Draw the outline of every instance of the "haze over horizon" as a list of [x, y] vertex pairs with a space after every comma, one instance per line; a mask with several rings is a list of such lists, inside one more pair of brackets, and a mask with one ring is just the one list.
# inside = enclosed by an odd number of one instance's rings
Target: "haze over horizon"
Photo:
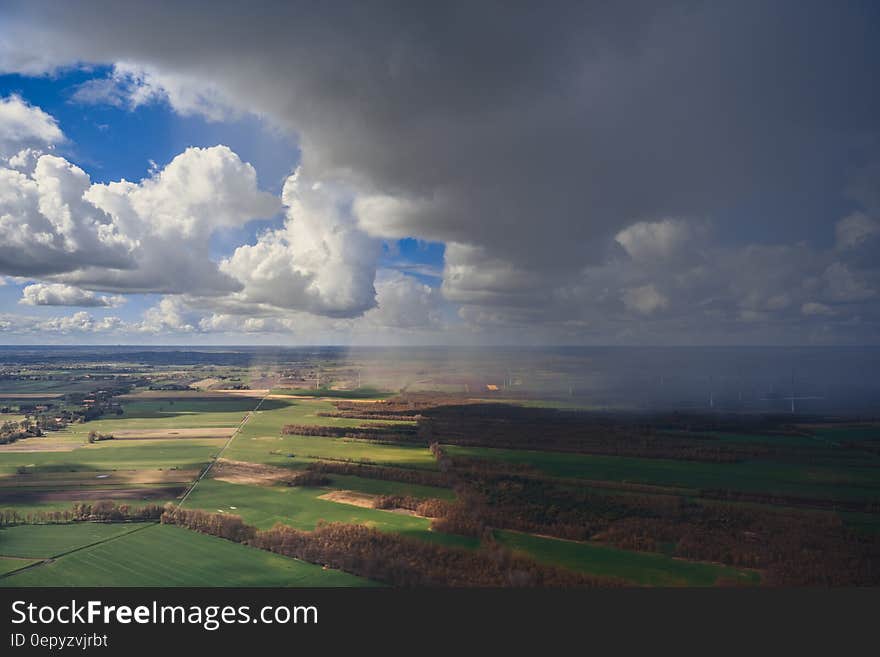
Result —
[[503, 3], [266, 3], [258, 13], [232, 2], [58, 3], [0, 1], [0, 344], [203, 345], [880, 345], [880, 76], [879, 7], [872, 2], [556, 3], [551, 8]]
[[[875, 417], [880, 393], [880, 347], [647, 347], [397, 346], [393, 347], [316, 345], [293, 347], [269, 345], [138, 345], [0, 345], [0, 368], [13, 375], [2, 377], [7, 385], [17, 371], [40, 378], [39, 369], [89, 371], [88, 367], [146, 367], [158, 372], [193, 367], [213, 367], [218, 373], [226, 367], [247, 368], [258, 381], [265, 381], [264, 371], [322, 370], [323, 377], [308, 380], [311, 387], [323, 382], [329, 395], [335, 387], [350, 390], [354, 384], [369, 392], [437, 394], [438, 387], [446, 395], [483, 398], [507, 403], [533, 399], [555, 400], [562, 407], [604, 412], [704, 412], [817, 416]], [[59, 385], [50, 375], [50, 384]]]

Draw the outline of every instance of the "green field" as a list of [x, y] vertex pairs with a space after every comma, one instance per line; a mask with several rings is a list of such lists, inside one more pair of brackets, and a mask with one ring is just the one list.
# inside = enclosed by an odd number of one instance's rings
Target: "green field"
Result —
[[274, 487], [265, 487], [237, 484], [205, 479], [194, 490], [186, 502], [186, 507], [199, 508], [213, 512], [219, 511], [242, 516], [245, 522], [263, 529], [269, 528], [279, 522], [301, 529], [312, 530], [319, 521], [363, 524], [385, 531], [405, 532], [427, 531], [430, 523], [427, 519], [388, 511], [364, 508], [317, 498], [331, 491], [327, 488], [295, 487], [280, 486]]
[[81, 523], [46, 525], [21, 525], [0, 529], [0, 556], [38, 558], [51, 558], [78, 548], [127, 534], [132, 531], [146, 527], [144, 523]]
[[335, 411], [333, 403], [322, 400], [293, 400], [283, 401], [281, 406], [255, 412], [230, 445], [224, 456], [229, 459], [297, 467], [303, 467], [315, 459], [345, 459], [408, 467], [436, 468], [436, 463], [428, 449], [418, 446], [376, 444], [367, 441], [338, 438], [281, 435], [282, 426], [289, 424], [319, 425], [342, 427], [353, 427], [371, 423], [367, 420], [318, 416], [318, 413]]
[[[699, 435], [709, 435], [724, 443], [758, 444], [771, 446], [795, 448], [826, 447], [827, 443], [821, 439], [814, 437], [803, 435], [756, 434], [722, 432], [707, 432]], [[669, 432], [675, 435], [689, 436], [689, 432]]]
[[338, 438], [277, 435], [273, 436], [247, 437], [239, 435], [224, 453], [224, 457], [229, 459], [302, 468], [314, 460], [327, 459], [339, 459], [403, 467], [434, 469], [437, 468], [435, 459], [427, 448], [418, 446], [402, 446], [371, 443], [367, 441]]
[[237, 484], [205, 479], [194, 490], [186, 502], [186, 506], [212, 512], [222, 512], [241, 516], [246, 523], [262, 529], [272, 528], [277, 522], [303, 530], [312, 530], [321, 521], [364, 525], [382, 531], [395, 533], [445, 545], [473, 548], [479, 544], [476, 539], [431, 531], [428, 519], [390, 511], [361, 507], [317, 498], [333, 490], [328, 488], [294, 487], [265, 487]]
[[[77, 436], [85, 436], [92, 430], [111, 435], [114, 431], [138, 429], [172, 429], [214, 427], [231, 427], [240, 424], [245, 415], [255, 407], [259, 400], [252, 398], [233, 398], [228, 400], [140, 400], [123, 402], [123, 415], [110, 415], [87, 423], [71, 425], [67, 431]], [[272, 400], [268, 400], [263, 404], [268, 404]]]
[[760, 576], [757, 572], [720, 565], [680, 560], [661, 554], [623, 550], [600, 544], [578, 542], [547, 538], [509, 531], [495, 531], [496, 539], [501, 545], [542, 562], [589, 574], [619, 578], [635, 584], [646, 586], [713, 586], [720, 580], [754, 585], [760, 583]]
[[722, 464], [675, 460], [635, 458], [488, 448], [471, 448], [447, 446], [449, 455], [501, 460], [514, 463], [529, 465], [551, 476], [709, 489], [720, 488], [749, 492], [778, 494], [841, 500], [880, 500], [880, 469], [867, 467], [834, 467], [765, 462], [747, 462]]
[[1, 586], [98, 586], [107, 587], [130, 586], [144, 587], [165, 586], [257, 587], [370, 586], [370, 581], [339, 571], [325, 570], [321, 567], [173, 526], [153, 525], [122, 537], [71, 553], [56, 560], [0, 579]]
[[[267, 399], [244, 428], [242, 435], [248, 436], [275, 435], [279, 433], [282, 426], [286, 424], [296, 424], [347, 427], [354, 427], [375, 422], [370, 420], [336, 417], [326, 417], [318, 414], [336, 412], [336, 408], [331, 401], [320, 399], [293, 399], [289, 400]], [[386, 420], [380, 420], [379, 423], [390, 423]]]
[[174, 440], [106, 441], [80, 447], [71, 451], [57, 452], [11, 452], [0, 454], [0, 473], [13, 474], [19, 466], [26, 466], [31, 473], [54, 472], [96, 471], [120, 469], [144, 469], [176, 467], [182, 469], [200, 468], [218, 452], [223, 444], [215, 440], [180, 439]]
[[66, 377], [49, 380], [5, 380], [0, 383], [0, 400], [6, 399], [5, 394], [13, 397], [17, 394], [61, 394], [73, 392], [84, 392], [94, 388], [94, 381], [82, 380], [70, 380]]
[[849, 440], [858, 441], [867, 441], [880, 440], [880, 426], [858, 426], [852, 427], [818, 428], [812, 429], [812, 433], [825, 439], [835, 441], [845, 441]]

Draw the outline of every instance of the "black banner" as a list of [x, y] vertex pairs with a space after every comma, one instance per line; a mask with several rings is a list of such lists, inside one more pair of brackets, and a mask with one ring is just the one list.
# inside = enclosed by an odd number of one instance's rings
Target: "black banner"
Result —
[[834, 649], [873, 639], [873, 625], [880, 602], [879, 590], [668, 590], [560, 591], [531, 590], [163, 589], [8, 589], [0, 591], [3, 625], [2, 654], [127, 654], [133, 650], [182, 651], [185, 645], [207, 650], [269, 650], [275, 647], [340, 649], [357, 648], [395, 652], [415, 652], [423, 645], [471, 654], [475, 641], [499, 649], [560, 650], [566, 644], [581, 653], [595, 649], [652, 650], [690, 646], [707, 648], [725, 647], [753, 651], [772, 637], [786, 641], [787, 651], [797, 647]]

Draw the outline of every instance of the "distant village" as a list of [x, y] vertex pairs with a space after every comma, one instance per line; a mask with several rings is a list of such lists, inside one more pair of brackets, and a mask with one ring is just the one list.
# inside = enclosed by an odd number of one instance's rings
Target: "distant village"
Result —
[[126, 385], [124, 389], [114, 387], [100, 388], [90, 392], [70, 392], [56, 398], [40, 398], [35, 400], [10, 398], [5, 400], [0, 408], [0, 444], [8, 444], [24, 438], [41, 436], [48, 432], [61, 430], [70, 424], [87, 422], [110, 414], [119, 415], [123, 414], [122, 405], [113, 398], [120, 393], [127, 392], [130, 386]]

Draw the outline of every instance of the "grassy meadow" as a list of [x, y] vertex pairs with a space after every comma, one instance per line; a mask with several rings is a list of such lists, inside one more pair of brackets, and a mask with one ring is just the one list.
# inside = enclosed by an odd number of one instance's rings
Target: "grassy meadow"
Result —
[[224, 587], [248, 586], [259, 587], [277, 587], [370, 586], [370, 582], [358, 577], [209, 536], [167, 525], [152, 525], [63, 556], [51, 562], [39, 565], [0, 579], [0, 586], [50, 586], [63, 587], [86, 586], [118, 587], [199, 586]]

